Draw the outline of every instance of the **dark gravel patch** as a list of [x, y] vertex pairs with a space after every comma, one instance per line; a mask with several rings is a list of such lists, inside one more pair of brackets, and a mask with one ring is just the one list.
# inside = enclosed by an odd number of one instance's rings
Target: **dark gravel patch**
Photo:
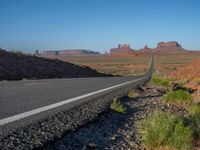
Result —
[[111, 149], [116, 150], [120, 149], [125, 150], [133, 149], [137, 150], [144, 149], [142, 145], [141, 137], [138, 133], [136, 125], [136, 121], [140, 120], [148, 115], [151, 115], [153, 111], [157, 110], [161, 110], [182, 116], [187, 114], [186, 110], [173, 105], [164, 104], [162, 100], [162, 95], [159, 89], [147, 88], [146, 92], [141, 97], [137, 98], [132, 98], [132, 99], [125, 97], [121, 99], [122, 102], [128, 109], [126, 114], [121, 114], [111, 111], [107, 111], [100, 115], [98, 119], [71, 133], [66, 134], [63, 139], [56, 142], [48, 146], [44, 149], [51, 150], [86, 150], [93, 149], [97, 150], [104, 149]]
[[5, 136], [0, 138], [0, 148], [7, 150], [9, 149], [11, 150], [15, 149], [17, 150], [28, 149], [26, 150], [40, 148], [44, 146], [50, 142], [62, 138], [63, 134], [70, 130], [71, 131], [75, 130], [78, 126], [82, 126], [98, 117], [98, 116], [102, 111], [106, 110], [109, 105], [109, 101], [105, 101], [101, 100], [103, 101], [97, 101], [94, 103], [90, 103], [84, 104], [66, 111], [64, 111], [46, 120], [42, 120], [39, 122], [26, 127], [24, 129], [20, 129]]
[[126, 93], [132, 89], [143, 82], [139, 81], [137, 83], [132, 85], [120, 88], [109, 92], [102, 95], [99, 95], [89, 100], [86, 100], [81, 103], [76, 103], [78, 104], [71, 108], [72, 107], [64, 106], [67, 108], [63, 108], [63, 111], [50, 115], [46, 118], [35, 122], [12, 131], [3, 133], [4, 129], [0, 128], [0, 150], [24, 150], [37, 149], [41, 149], [48, 146], [53, 142], [54, 143], [59, 140], [63, 139], [64, 135], [69, 135], [75, 132], [79, 128], [85, 126], [88, 122], [92, 122], [96, 120], [104, 112], [108, 111], [109, 106], [112, 99], [116, 97], [122, 97]]

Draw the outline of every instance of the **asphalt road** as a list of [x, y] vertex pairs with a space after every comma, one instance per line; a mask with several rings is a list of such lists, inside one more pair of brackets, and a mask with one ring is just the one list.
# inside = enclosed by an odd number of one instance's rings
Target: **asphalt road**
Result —
[[4, 81], [0, 82], [0, 125], [4, 125], [11, 122], [24, 118], [29, 117], [35, 114], [39, 114], [40, 112], [44, 112], [51, 109], [76, 101], [80, 100], [83, 98], [113, 89], [136, 82], [141, 80], [141, 81], [145, 78], [149, 77], [153, 69], [153, 58], [150, 64], [149, 70], [146, 75], [127, 77], [105, 77], [83, 78], [79, 78], [57, 79], [31, 80], [15, 81]]
[[134, 77], [116, 77], [82, 78], [59, 79], [38, 80], [16, 81], [6, 81], [0, 82], [0, 120], [9, 117], [35, 109], [39, 108], [65, 100], [103, 89], [120, 84], [125, 82], [130, 81], [141, 78], [141, 76], [136, 76]]

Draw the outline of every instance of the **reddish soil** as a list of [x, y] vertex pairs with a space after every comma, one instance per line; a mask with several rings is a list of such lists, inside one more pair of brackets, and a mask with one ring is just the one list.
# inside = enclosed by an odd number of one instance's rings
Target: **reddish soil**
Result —
[[185, 81], [186, 83], [185, 85], [190, 88], [198, 90], [197, 91], [194, 95], [195, 101], [200, 102], [200, 59], [196, 59], [198, 60], [195, 60], [189, 64], [188, 64], [183, 67], [179, 68], [175, 71], [170, 74], [169, 76], [172, 78], [177, 79], [175, 80]]

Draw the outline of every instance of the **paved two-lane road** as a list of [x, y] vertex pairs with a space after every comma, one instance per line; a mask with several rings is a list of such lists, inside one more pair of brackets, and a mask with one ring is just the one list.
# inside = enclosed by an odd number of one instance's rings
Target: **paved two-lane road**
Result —
[[[88, 93], [93, 94], [95, 92], [102, 92], [98, 90], [100, 90], [110, 88], [115, 88], [115, 86], [122, 86], [119, 84], [125, 84], [130, 82], [139, 80], [143, 78], [143, 76], [136, 76], [132, 77], [110, 77], [88, 78], [81, 78], [59, 79], [54, 79], [36, 80], [14, 81], [4, 81], [0, 82], [0, 124], [2, 125], [6, 123], [5, 119], [10, 117], [40, 108], [46, 106], [61, 102], [65, 100], [69, 100], [78, 96], [86, 95], [86, 97]], [[15, 121], [14, 119], [9, 122]]]
[[57, 79], [31, 80], [17, 81], [1, 81], [0, 84], [0, 126], [25, 118], [62, 106], [76, 102], [80, 101], [85, 98], [106, 92], [110, 92], [112, 90], [138, 82], [142, 82], [149, 78], [153, 70], [153, 56], [149, 65], [149, 69], [145, 75], [136, 76], [128, 77], [105, 77], [83, 78], [79, 78]]

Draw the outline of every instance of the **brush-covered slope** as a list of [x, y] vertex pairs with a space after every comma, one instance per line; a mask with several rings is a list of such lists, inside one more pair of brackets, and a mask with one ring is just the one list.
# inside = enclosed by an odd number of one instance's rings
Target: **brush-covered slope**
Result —
[[67, 62], [65, 62], [58, 60], [53, 60], [45, 58], [36, 57], [36, 56], [27, 55], [20, 53], [8, 52], [4, 50], [0, 49], [0, 80], [20, 80], [25, 78], [28, 79], [34, 79], [55, 78], [76, 77], [89, 77], [106, 76], [103, 74], [99, 73], [95, 70], [92, 69], [88, 67], [75, 65]]
[[195, 60], [189, 64], [188, 64], [183, 67], [179, 68], [175, 71], [171, 73], [171, 77], [182, 80], [186, 80], [190, 81], [196, 79], [197, 77], [200, 81], [200, 59], [196, 59], [198, 60]]
[[198, 59], [194, 61], [189, 64], [184, 66], [184, 67], [179, 68], [175, 71], [171, 73], [170, 77], [171, 77], [178, 80], [182, 82], [185, 82], [185, 86], [193, 89], [197, 90], [194, 94], [194, 100], [199, 103], [200, 103], [200, 59]]

